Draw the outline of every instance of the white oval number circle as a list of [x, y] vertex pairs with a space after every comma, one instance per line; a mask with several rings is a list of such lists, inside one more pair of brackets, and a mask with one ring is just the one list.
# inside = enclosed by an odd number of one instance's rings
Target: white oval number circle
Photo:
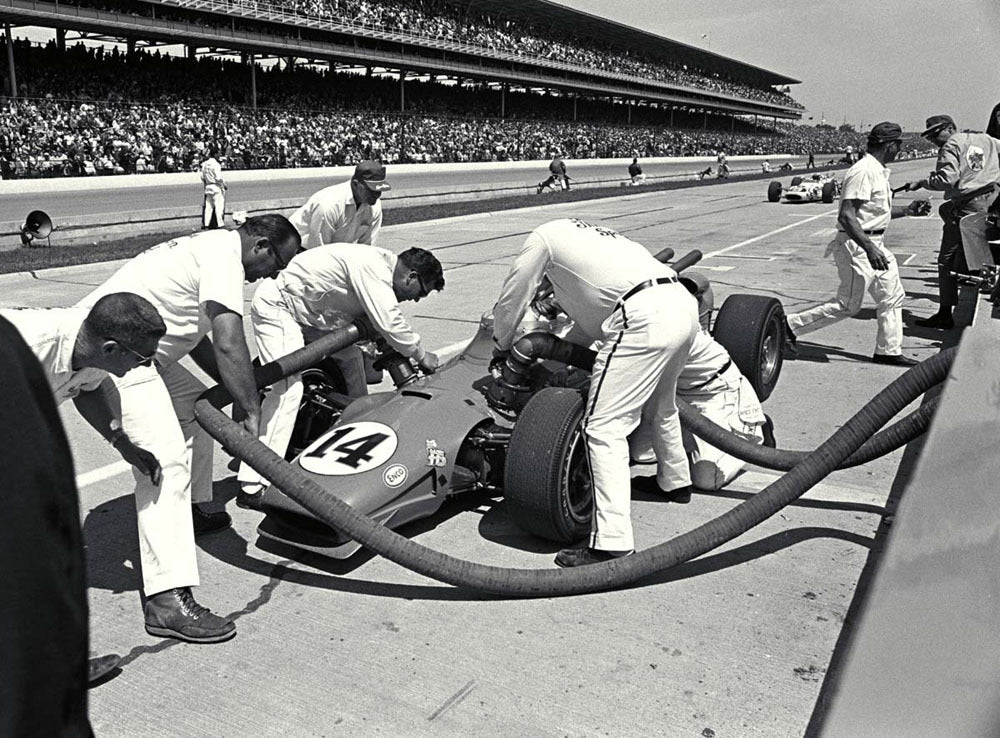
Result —
[[391, 458], [395, 452], [398, 441], [395, 431], [387, 425], [370, 421], [360, 421], [333, 428], [310, 445], [299, 457], [299, 463], [305, 470], [319, 475], [336, 476], [359, 474], [379, 467]]

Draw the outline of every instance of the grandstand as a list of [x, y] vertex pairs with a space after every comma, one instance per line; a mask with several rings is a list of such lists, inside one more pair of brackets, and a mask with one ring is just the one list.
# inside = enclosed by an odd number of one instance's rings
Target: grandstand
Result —
[[[337, 165], [374, 155], [389, 161], [476, 161], [547, 158], [557, 151], [572, 157], [699, 155], [726, 148], [731, 154], [841, 150], [858, 138], [778, 123], [799, 120], [802, 108], [787, 93], [791, 78], [547, 1], [357, 0], [0, 0], [0, 15], [6, 24], [4, 92], [8, 95], [6, 125], [0, 134], [0, 163], [4, 177], [189, 170], [211, 147], [227, 157], [227, 168]], [[12, 24], [54, 28], [55, 41], [45, 47], [12, 40]], [[83, 39], [120, 43], [122, 51], [74, 45]], [[184, 56], [159, 54], [158, 47], [180, 45]]]

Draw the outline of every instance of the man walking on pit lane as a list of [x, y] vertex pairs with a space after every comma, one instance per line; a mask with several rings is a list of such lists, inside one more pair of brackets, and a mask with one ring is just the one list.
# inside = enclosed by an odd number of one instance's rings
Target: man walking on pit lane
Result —
[[916, 213], [920, 202], [915, 201], [905, 208], [892, 205], [892, 191], [889, 181], [890, 170], [884, 166], [894, 160], [902, 147], [902, 130], [896, 123], [882, 122], [872, 128], [868, 138], [868, 152], [848, 170], [843, 183], [838, 219], [838, 232], [826, 251], [833, 254], [840, 279], [840, 285], [836, 296], [818, 305], [787, 316], [786, 349], [792, 357], [797, 353], [796, 338], [854, 315], [860, 311], [867, 289], [876, 302], [877, 332], [873, 362], [910, 367], [918, 362], [902, 355], [902, 304], [905, 297], [895, 257], [884, 245], [883, 237], [890, 219]]
[[545, 276], [551, 283], [555, 300], [583, 333], [598, 340], [598, 347], [583, 424], [595, 493], [595, 511], [588, 548], [560, 550], [555, 563], [564, 567], [591, 564], [630, 554], [635, 549], [630, 514], [631, 489], [628, 436], [637, 427], [645, 405], [653, 422], [653, 444], [658, 463], [656, 484], [668, 500], [690, 494], [691, 477], [675, 400], [677, 382], [699, 327], [696, 301], [669, 267], [656, 260], [644, 247], [611, 229], [576, 219], [559, 219], [538, 227], [526, 240], [505, 281], [494, 310], [494, 342], [500, 353], [509, 351], [526, 310]]
[[349, 181], [327, 187], [315, 193], [289, 219], [301, 237], [303, 249], [312, 249], [322, 244], [341, 243], [357, 243], [375, 246], [382, 223], [382, 206], [380, 200], [382, 193], [390, 190], [391, 186], [386, 180], [386, 168], [380, 161], [369, 160], [358, 164], [352, 177]]
[[201, 177], [204, 187], [203, 212], [203, 230], [225, 227], [225, 195], [228, 188], [222, 176], [222, 165], [214, 156], [211, 147], [208, 152], [210, 156], [201, 164]]
[[953, 272], [967, 272], [968, 267], [963, 249], [959, 221], [966, 215], [986, 212], [997, 197], [997, 184], [1000, 179], [1000, 141], [985, 133], [969, 131], [957, 132], [953, 119], [946, 115], [935, 115], [926, 120], [926, 129], [921, 135], [940, 147], [935, 170], [925, 179], [905, 184], [907, 190], [918, 190], [922, 188], [944, 192], [945, 202], [938, 211], [944, 223], [937, 263], [940, 301], [938, 311], [932, 316], [914, 321], [918, 326], [950, 330], [954, 325], [952, 313], [957, 302], [958, 282]]
[[260, 404], [243, 330], [243, 284], [280, 273], [299, 249], [301, 240], [289, 221], [281, 215], [271, 214], [249, 218], [241, 228], [206, 231], [153, 246], [130, 261], [78, 304], [90, 307], [106, 294], [128, 290], [147, 298], [158, 310], [168, 328], [155, 354], [155, 366], [141, 367], [115, 382], [121, 398], [122, 428], [136, 443], [155, 455], [162, 467], [161, 483], [135, 473], [135, 492], [143, 580], [145, 627], [149, 634], [201, 643], [221, 642], [235, 636], [235, 624], [196, 603], [190, 589], [200, 583], [193, 535], [227, 527], [231, 521], [225, 512], [207, 514], [193, 504], [212, 500], [212, 440], [194, 418], [194, 403], [206, 387], [178, 362], [188, 354], [207, 374], [222, 382], [245, 417], [244, 428], [255, 437], [260, 433]]

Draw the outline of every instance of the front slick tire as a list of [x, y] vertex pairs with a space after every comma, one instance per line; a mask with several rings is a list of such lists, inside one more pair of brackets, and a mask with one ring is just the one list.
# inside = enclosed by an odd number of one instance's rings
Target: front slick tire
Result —
[[512, 519], [521, 529], [543, 538], [562, 543], [576, 543], [589, 534], [593, 507], [593, 492], [586, 454], [586, 442], [581, 430], [585, 399], [579, 391], [565, 388], [544, 388], [534, 395], [525, 406], [514, 427], [505, 464], [505, 499]]

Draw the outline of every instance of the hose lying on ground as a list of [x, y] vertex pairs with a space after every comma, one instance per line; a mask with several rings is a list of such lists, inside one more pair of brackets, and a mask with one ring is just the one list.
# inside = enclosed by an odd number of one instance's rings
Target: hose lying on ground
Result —
[[[678, 398], [677, 403], [681, 420], [685, 429], [728, 454], [748, 463], [774, 470], [788, 471], [809, 456], [810, 452], [776, 449], [753, 443], [733, 434], [706, 417], [688, 403]], [[843, 469], [861, 465], [892, 452], [913, 440], [925, 432], [937, 408], [938, 400], [934, 398], [924, 403], [921, 407], [868, 439], [836, 468]]]
[[[569, 595], [619, 588], [703, 554], [746, 532], [789, 504], [835, 469], [891, 418], [929, 388], [945, 380], [956, 351], [952, 348], [919, 364], [895, 380], [798, 465], [756, 495], [717, 518], [671, 540], [626, 557], [570, 569], [523, 569], [503, 568], [462, 560], [426, 547], [404, 537], [364, 516], [307, 478], [214, 407], [210, 399], [219, 407], [229, 401], [224, 389], [216, 387], [206, 392], [196, 405], [196, 418], [210, 434], [317, 518], [384, 557], [421, 574], [454, 585], [507, 596], [534, 597]], [[312, 346], [290, 355], [281, 370], [301, 368], [299, 354]]]

